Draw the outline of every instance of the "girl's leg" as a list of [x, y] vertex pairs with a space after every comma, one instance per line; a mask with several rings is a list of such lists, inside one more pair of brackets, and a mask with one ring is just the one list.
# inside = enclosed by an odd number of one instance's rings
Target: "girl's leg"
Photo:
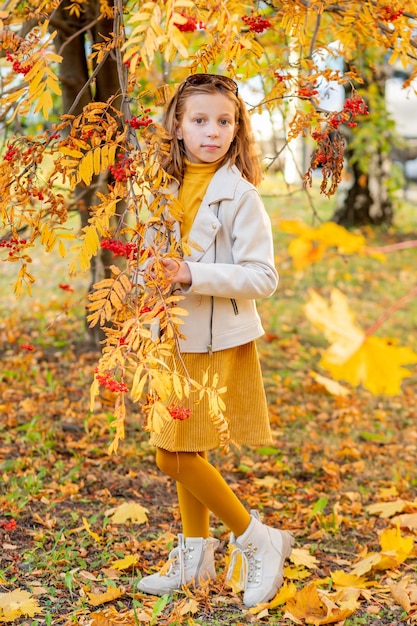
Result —
[[194, 498], [193, 503], [196, 499], [207, 509], [213, 512], [215, 516], [222, 520], [236, 536], [241, 535], [247, 528], [251, 520], [251, 516], [215, 467], [210, 464], [207, 460], [197, 453], [183, 452], [171, 452], [158, 448], [156, 454], [156, 462], [160, 470], [171, 477], [191, 494]]
[[[183, 531], [184, 537], [201, 537], [205, 539], [210, 536], [209, 523], [210, 513], [209, 509], [184, 486], [178, 482], [176, 484]], [[203, 458], [207, 458], [205, 451], [198, 454]]]
[[186, 488], [181, 483], [177, 482], [177, 490], [182, 526], [182, 531], [185, 537], [201, 537], [205, 539], [209, 537], [210, 533], [209, 528], [209, 521], [210, 513], [209, 509]]

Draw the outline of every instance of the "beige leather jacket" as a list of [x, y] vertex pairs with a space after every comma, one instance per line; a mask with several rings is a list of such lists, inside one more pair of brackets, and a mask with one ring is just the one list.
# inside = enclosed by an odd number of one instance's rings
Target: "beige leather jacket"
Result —
[[210, 183], [189, 235], [189, 242], [195, 242], [199, 249], [193, 247], [190, 256], [183, 257], [190, 269], [193, 283], [187, 288], [181, 289], [185, 299], [178, 304], [189, 312], [180, 328], [186, 339], [180, 341], [181, 352], [200, 352], [216, 351], [244, 344], [261, 336], [264, 332], [254, 299], [269, 297], [275, 290], [278, 284], [278, 275], [274, 265], [274, 258], [271, 223], [259, 194], [255, 187], [245, 180], [237, 168], [225, 165], [216, 172]]

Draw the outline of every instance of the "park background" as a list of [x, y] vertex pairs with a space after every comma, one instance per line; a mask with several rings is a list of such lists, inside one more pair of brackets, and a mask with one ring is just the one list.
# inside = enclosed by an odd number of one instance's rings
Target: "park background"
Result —
[[[3, 158], [0, 167], [1, 265], [0, 487], [0, 621], [18, 624], [328, 624], [397, 626], [415, 623], [417, 608], [416, 554], [417, 504], [415, 471], [416, 449], [416, 296], [415, 75], [415, 3], [349, 2], [234, 3], [156, 2], [78, 2], [9, 3], [1, 9]], [[294, 531], [297, 546], [286, 570], [286, 584], [270, 604], [243, 611], [238, 588], [224, 587], [228, 531], [213, 519], [213, 532], [221, 541], [218, 582], [209, 588], [193, 589], [159, 599], [137, 594], [134, 583], [168, 555], [179, 529], [174, 489], [155, 469], [142, 404], [106, 385], [90, 393], [97, 367], [120, 383], [120, 371], [105, 369], [96, 335], [85, 324], [90, 282], [117, 260], [91, 238], [93, 226], [98, 239], [116, 241], [121, 226], [108, 207], [112, 198], [131, 207], [160, 173], [155, 165], [155, 144], [164, 140], [158, 125], [163, 97], [191, 71], [222, 71], [236, 78], [247, 102], [253, 106], [255, 126], [264, 152], [266, 176], [260, 188], [273, 224], [280, 285], [274, 297], [258, 304], [266, 332], [259, 345], [274, 437], [273, 446], [256, 450], [225, 449], [214, 456], [247, 506], [260, 509], [265, 520]], [[103, 144], [114, 145], [124, 154], [122, 181], [114, 185], [116, 150], [110, 159]], [[332, 369], [328, 355], [336, 345], [342, 357]], [[123, 434], [115, 418], [123, 405]], [[97, 190], [106, 220], [99, 222]], [[89, 165], [89, 154], [95, 152], [99, 161]], [[118, 307], [109, 316], [117, 324]], [[355, 102], [354, 114], [344, 103]], [[131, 165], [139, 172], [132, 182]]]

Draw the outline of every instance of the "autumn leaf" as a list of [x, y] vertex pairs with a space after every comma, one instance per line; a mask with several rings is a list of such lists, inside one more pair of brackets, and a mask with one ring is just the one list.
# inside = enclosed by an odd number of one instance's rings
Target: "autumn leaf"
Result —
[[316, 558], [312, 555], [310, 553], [308, 549], [300, 548], [294, 548], [291, 553], [290, 557], [290, 561], [298, 566], [302, 565], [310, 569], [314, 569], [318, 566], [318, 562]]
[[357, 351], [365, 339], [364, 333], [359, 326], [355, 323], [354, 315], [350, 310], [345, 296], [338, 289], [332, 289], [330, 299], [330, 305], [316, 292], [312, 290], [309, 293], [309, 299], [305, 306], [305, 312], [307, 317], [312, 324], [322, 331], [325, 337], [331, 345], [326, 352], [326, 362], [331, 363], [345, 363], [347, 359]]
[[284, 604], [291, 598], [294, 598], [297, 592], [297, 589], [294, 583], [290, 583], [284, 582], [284, 583], [279, 590], [273, 599], [266, 603], [260, 603], [254, 607], [249, 610], [249, 612], [255, 615], [260, 613], [266, 609], [272, 609]]
[[310, 374], [314, 380], [325, 388], [331, 395], [345, 397], [350, 394], [350, 390], [344, 387], [337, 382], [333, 380], [319, 374], [313, 371], [309, 371]]
[[108, 602], [116, 600], [124, 595], [124, 589], [122, 588], [108, 587], [106, 592], [100, 593], [93, 593], [87, 592], [88, 600], [89, 604], [93, 606], [99, 606]]
[[0, 622], [11, 622], [23, 616], [32, 617], [43, 612], [43, 610], [39, 605], [37, 600], [26, 590], [17, 589], [7, 593], [0, 593]]
[[102, 541], [102, 538], [96, 533], [92, 531], [89, 524], [87, 519], [84, 516], [82, 519], [84, 526], [91, 537], [98, 543]]
[[337, 587], [352, 587], [360, 589], [372, 586], [372, 582], [367, 582], [365, 577], [360, 577], [356, 575], [351, 573], [347, 573], [342, 570], [337, 570], [331, 573], [331, 578], [336, 588]]
[[407, 503], [401, 499], [393, 501], [387, 502], [380, 502], [372, 504], [367, 507], [367, 511], [371, 514], [379, 514], [381, 518], [387, 518], [391, 517], [396, 514], [403, 511]]
[[392, 524], [401, 528], [406, 528], [412, 531], [417, 531], [417, 513], [413, 513], [411, 514], [404, 514], [397, 516], [393, 517], [391, 521]]
[[414, 579], [410, 579], [410, 577], [405, 577], [397, 583], [392, 580], [388, 580], [387, 584], [396, 602], [405, 610], [408, 615], [417, 611], [417, 585]]
[[326, 222], [315, 228], [311, 227], [299, 220], [282, 220], [279, 224], [280, 229], [285, 232], [299, 236], [290, 242], [288, 249], [289, 253], [293, 260], [294, 266], [296, 270], [301, 271], [310, 265], [319, 261], [323, 258], [328, 248], [335, 248], [339, 254], [350, 254], [362, 252], [365, 246], [365, 239], [362, 235], [358, 235], [351, 233], [343, 227], [333, 222]]
[[386, 529], [381, 533], [380, 542], [382, 551], [381, 553], [383, 557], [380, 563], [377, 564], [377, 569], [388, 569], [397, 566], [408, 558], [413, 551], [414, 541], [412, 536], [404, 537], [401, 533], [400, 528], [389, 528], [391, 529]]
[[125, 502], [115, 508], [106, 511], [106, 516], [110, 516], [110, 522], [117, 524], [122, 524], [130, 520], [133, 523], [140, 523], [138, 524], [146, 523], [147, 519], [148, 509], [135, 502]]
[[111, 568], [115, 569], [120, 571], [128, 569], [133, 566], [137, 565], [138, 561], [137, 556], [133, 555], [128, 555], [122, 559], [116, 561], [112, 563]]
[[309, 300], [305, 306], [305, 311], [309, 321], [322, 331], [331, 345], [324, 353], [320, 361], [320, 365], [328, 370], [336, 380], [344, 380], [356, 388], [361, 384], [375, 395], [380, 394], [395, 395], [400, 393], [402, 380], [412, 374], [402, 366], [417, 362], [417, 354], [407, 347], [395, 346], [391, 340], [372, 336], [367, 337], [356, 323], [353, 314], [350, 310], [345, 296], [338, 289], [332, 289], [330, 305], [316, 292], [311, 290]]
[[368, 555], [354, 566], [351, 573], [358, 576], [362, 576], [368, 573], [372, 570], [387, 570], [396, 568], [410, 556], [413, 550], [414, 542], [412, 537], [403, 537], [399, 528], [394, 529], [386, 529], [382, 531], [380, 538], [381, 552], [377, 553], [373, 552]]
[[320, 626], [326, 624], [333, 624], [344, 620], [355, 612], [358, 607], [358, 602], [359, 590], [345, 589], [340, 590], [334, 594], [320, 592], [317, 588], [316, 584], [311, 583], [299, 591], [295, 597], [289, 599], [286, 605], [286, 612], [284, 617], [288, 617], [299, 623], [297, 620], [304, 620], [306, 624], [311, 624], [314, 626]]

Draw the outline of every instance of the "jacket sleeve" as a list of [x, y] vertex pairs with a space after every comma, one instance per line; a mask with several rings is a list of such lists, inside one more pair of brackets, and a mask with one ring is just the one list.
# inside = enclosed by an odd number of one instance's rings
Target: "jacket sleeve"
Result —
[[[225, 219], [217, 238], [216, 262], [212, 263], [187, 261], [192, 277], [192, 284], [183, 292], [217, 297], [254, 299], [268, 297], [276, 290], [278, 283], [278, 275], [274, 263], [273, 239], [270, 219], [257, 190], [253, 188], [245, 191], [240, 198], [236, 206], [231, 220], [228, 220], [228, 226], [225, 226]], [[228, 252], [224, 254], [227, 246]]]

